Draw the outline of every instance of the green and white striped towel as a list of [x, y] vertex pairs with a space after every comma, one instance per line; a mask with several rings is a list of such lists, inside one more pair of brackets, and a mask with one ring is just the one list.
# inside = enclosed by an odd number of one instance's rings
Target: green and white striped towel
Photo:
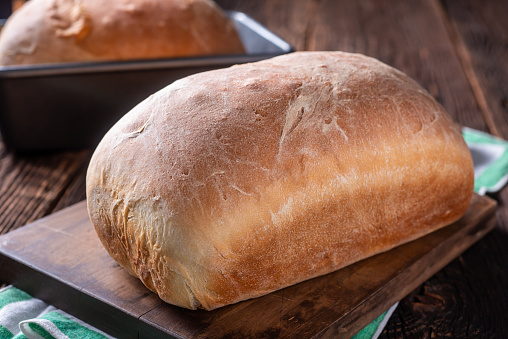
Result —
[[92, 339], [104, 339], [112, 337], [70, 315], [31, 296], [25, 292], [12, 286], [8, 286], [0, 290], [0, 338], [3, 339]]
[[508, 142], [502, 139], [493, 136], [489, 134], [465, 127], [462, 131], [465, 140], [472, 154], [475, 167], [475, 190], [478, 194], [483, 195], [489, 192], [493, 193], [498, 191], [508, 183]]

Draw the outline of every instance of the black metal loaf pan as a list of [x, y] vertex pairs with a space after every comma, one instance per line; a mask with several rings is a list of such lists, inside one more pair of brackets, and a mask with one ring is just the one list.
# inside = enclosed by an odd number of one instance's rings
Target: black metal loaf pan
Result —
[[115, 122], [137, 104], [151, 94], [180, 78], [196, 73], [230, 66], [236, 64], [256, 61], [291, 52], [291, 46], [245, 14], [238, 12], [228, 12], [238, 30], [247, 52], [243, 55], [235, 55], [173, 59], [113, 62], [60, 64], [27, 66], [12, 66], [0, 67], [0, 130], [4, 143], [9, 149], [17, 151], [39, 151], [76, 149], [96, 146], [102, 137]]

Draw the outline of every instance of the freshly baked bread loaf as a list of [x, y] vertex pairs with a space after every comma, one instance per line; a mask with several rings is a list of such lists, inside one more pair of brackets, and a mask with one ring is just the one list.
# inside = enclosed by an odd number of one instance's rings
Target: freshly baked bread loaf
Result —
[[8, 20], [0, 36], [0, 65], [116, 60], [176, 57], [187, 56], [243, 53], [244, 49], [233, 24], [212, 0], [120, 0], [114, 1], [92, 0], [31, 0], [14, 13]]
[[146, 99], [120, 120], [105, 136], [93, 154], [87, 174], [87, 195], [89, 214], [99, 236], [110, 255], [164, 300], [183, 307], [212, 309], [265, 294], [316, 276], [322, 275], [422, 236], [457, 220], [467, 209], [473, 194], [473, 165], [471, 155], [458, 128], [437, 102], [415, 82], [402, 73], [374, 59], [362, 55], [337, 52], [299, 52], [259, 62], [194, 75], [177, 81]]

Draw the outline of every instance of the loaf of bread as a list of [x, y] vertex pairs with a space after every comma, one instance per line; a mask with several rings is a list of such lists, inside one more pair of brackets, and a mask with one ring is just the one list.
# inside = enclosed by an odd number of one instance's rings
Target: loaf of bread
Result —
[[14, 13], [7, 21], [0, 35], [0, 65], [31, 64], [92, 61], [121, 60], [244, 53], [243, 45], [233, 24], [221, 9], [212, 0], [117, 0], [113, 1], [91, 0], [31, 0]]
[[246, 299], [260, 296], [310, 278], [325, 274], [425, 235], [455, 221], [465, 213], [473, 194], [473, 165], [471, 156], [458, 127], [432, 97], [405, 74], [370, 57], [339, 52], [298, 52], [263, 61], [194, 75], [177, 81], [149, 97], [122, 118], [105, 136], [93, 154], [87, 173], [87, 198], [90, 217], [100, 239], [111, 256], [168, 303], [191, 309], [202, 308], [209, 310]]

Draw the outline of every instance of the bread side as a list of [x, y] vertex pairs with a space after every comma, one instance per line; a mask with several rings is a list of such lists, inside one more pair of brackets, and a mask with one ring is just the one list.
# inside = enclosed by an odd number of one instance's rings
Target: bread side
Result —
[[124, 60], [222, 54], [244, 53], [243, 46], [233, 24], [216, 4], [209, 0], [131, 0], [111, 1], [89, 0], [32, 0], [24, 5], [9, 18], [0, 36], [0, 65], [116, 60]]
[[87, 199], [91, 219], [103, 244], [113, 258], [167, 302], [183, 307], [211, 309], [261, 295], [334, 270], [427, 234], [458, 219], [468, 207], [473, 191], [473, 167], [470, 153], [457, 127], [436, 101], [417, 84], [399, 71], [366, 56], [336, 52], [300, 52], [264, 61], [195, 75], [175, 82], [142, 102], [117, 123], [104, 138], [93, 155], [87, 175]]

